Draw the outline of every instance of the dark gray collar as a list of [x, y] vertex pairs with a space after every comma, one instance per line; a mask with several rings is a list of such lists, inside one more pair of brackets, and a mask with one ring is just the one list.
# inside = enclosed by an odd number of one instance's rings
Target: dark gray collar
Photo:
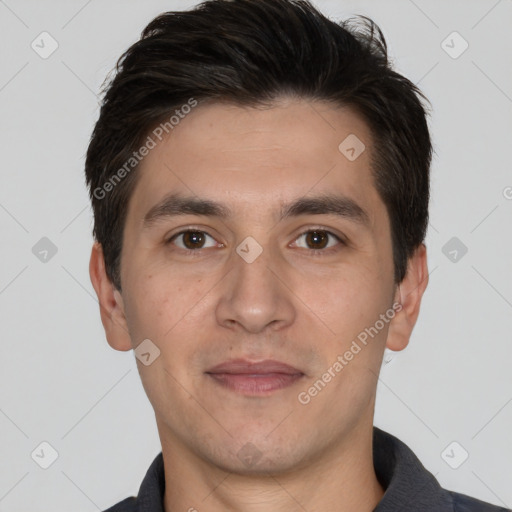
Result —
[[416, 510], [427, 512], [452, 511], [453, 507], [451, 496], [441, 488], [439, 484], [432, 474], [426, 470], [414, 453], [401, 440], [374, 426], [373, 437], [373, 450], [374, 466], [377, 477], [386, 492], [373, 512], [394, 512]]

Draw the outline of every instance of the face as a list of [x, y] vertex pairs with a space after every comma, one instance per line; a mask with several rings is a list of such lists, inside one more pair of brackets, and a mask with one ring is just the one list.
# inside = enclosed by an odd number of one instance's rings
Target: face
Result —
[[[271, 108], [245, 108], [218, 104], [200, 105], [145, 157], [141, 164], [139, 179], [129, 204], [124, 234], [121, 268], [122, 295], [116, 294], [116, 305], [129, 333], [128, 343], [122, 334], [110, 334], [108, 343], [120, 350], [134, 349], [144, 340], [151, 340], [151, 355], [158, 348], [160, 354], [147, 366], [137, 360], [142, 383], [154, 409], [163, 446], [190, 454], [227, 471], [283, 471], [312, 463], [317, 458], [336, 451], [362, 425], [371, 424], [377, 378], [387, 337], [394, 322], [392, 304], [397, 298], [394, 282], [390, 224], [387, 211], [375, 188], [370, 171], [371, 135], [365, 123], [353, 111], [318, 102], [283, 100]], [[354, 146], [354, 134], [366, 149]], [[351, 134], [350, 144], [339, 145]]]

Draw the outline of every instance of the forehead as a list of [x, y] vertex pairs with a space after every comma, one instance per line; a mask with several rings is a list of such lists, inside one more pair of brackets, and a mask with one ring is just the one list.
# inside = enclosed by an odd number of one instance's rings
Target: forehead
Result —
[[268, 210], [270, 200], [282, 204], [300, 196], [337, 191], [365, 205], [369, 211], [381, 208], [380, 199], [374, 187], [370, 166], [372, 143], [369, 129], [363, 119], [350, 109], [336, 107], [331, 104], [302, 100], [284, 100], [270, 107], [260, 108], [244, 107], [219, 103], [198, 106], [169, 131], [161, 141], [154, 137], [156, 145], [142, 161], [137, 171], [140, 175], [131, 200], [129, 211], [137, 210], [137, 219], [170, 192], [177, 192], [209, 199], [225, 198], [235, 208], [251, 211], [260, 206]]

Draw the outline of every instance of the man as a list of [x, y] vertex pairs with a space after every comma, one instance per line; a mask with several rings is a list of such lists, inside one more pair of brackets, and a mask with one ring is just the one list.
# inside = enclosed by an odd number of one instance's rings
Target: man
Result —
[[405, 444], [373, 426], [376, 387], [384, 349], [404, 350], [416, 322], [428, 278], [424, 238], [428, 222], [429, 172], [432, 149], [420, 90], [389, 67], [384, 36], [370, 20], [362, 18], [357, 24], [331, 22], [306, 2], [287, 0], [211, 0], [190, 11], [163, 14], [148, 24], [141, 37], [121, 58], [110, 84], [87, 152], [86, 173], [95, 219], [90, 275], [100, 303], [101, 316], [109, 344], [116, 350], [134, 350], [143, 386], [154, 409], [162, 450], [148, 471], [138, 494], [110, 508], [109, 512], [242, 511], [492, 511], [505, 510], [441, 488]]

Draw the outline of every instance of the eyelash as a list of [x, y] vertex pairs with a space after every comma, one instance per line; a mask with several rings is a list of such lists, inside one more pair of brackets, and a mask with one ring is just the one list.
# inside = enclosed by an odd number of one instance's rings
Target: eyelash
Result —
[[[318, 227], [311, 228], [303, 232], [296, 237], [294, 241], [295, 242], [303, 236], [315, 231], [319, 231], [324, 233], [330, 237], [332, 237], [339, 242], [336, 246], [324, 249], [308, 249], [309, 253], [315, 256], [322, 256], [339, 250], [338, 245], [344, 246], [348, 245], [342, 238], [323, 227], [317, 226]], [[199, 233], [204, 234], [214, 239], [214, 237], [201, 229], [189, 228], [172, 235], [169, 239], [165, 241], [165, 245], [169, 245], [178, 237], [187, 233]], [[197, 249], [185, 249], [181, 247], [177, 247], [187, 255], [192, 256], [199, 256], [203, 250], [203, 248]]]

